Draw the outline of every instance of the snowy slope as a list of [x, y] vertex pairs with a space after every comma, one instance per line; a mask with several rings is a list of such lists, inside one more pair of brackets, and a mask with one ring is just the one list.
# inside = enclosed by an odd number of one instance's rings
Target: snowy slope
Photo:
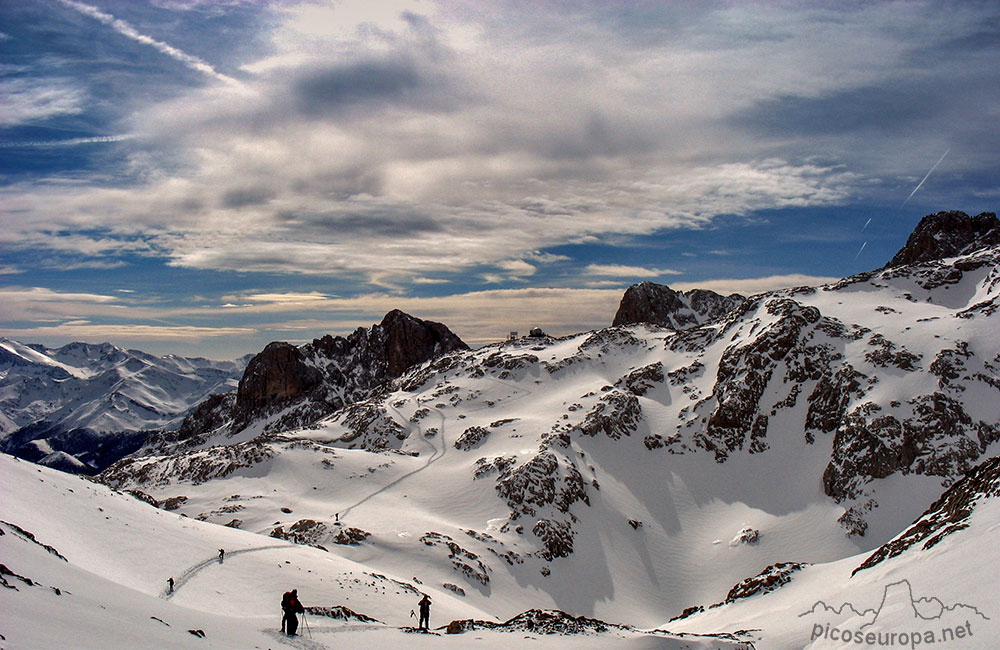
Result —
[[[566, 638], [526, 632], [471, 631], [456, 637], [409, 634], [402, 628], [412, 625], [409, 613], [419, 598], [418, 589], [433, 596], [432, 624], [439, 626], [452, 619], [495, 619], [444, 589], [417, 583], [409, 574], [383, 575], [348, 557], [177, 516], [92, 482], [0, 455], [0, 552], [3, 558], [0, 587], [0, 643], [6, 649], [85, 648], [373, 648], [396, 647], [427, 648], [508, 647], [513, 640], [531, 639], [533, 648], [565, 647]], [[606, 632], [573, 637], [574, 648], [746, 648], [741, 643], [612, 629]], [[278, 633], [280, 593], [295, 587], [307, 607], [345, 606], [381, 621], [367, 624], [308, 614], [299, 639], [286, 639]], [[167, 593], [166, 578], [175, 577], [175, 592]], [[227, 549], [223, 563], [218, 561], [217, 548]]]
[[1000, 600], [995, 589], [1000, 580], [1000, 567], [995, 563], [997, 535], [1000, 531], [1000, 458], [993, 458], [974, 469], [965, 479], [955, 485], [915, 523], [871, 556], [855, 556], [825, 565], [808, 566], [788, 575], [789, 581], [749, 595], [665, 624], [671, 630], [757, 630], [753, 635], [759, 648], [923, 647], [990, 648], [1000, 646]]

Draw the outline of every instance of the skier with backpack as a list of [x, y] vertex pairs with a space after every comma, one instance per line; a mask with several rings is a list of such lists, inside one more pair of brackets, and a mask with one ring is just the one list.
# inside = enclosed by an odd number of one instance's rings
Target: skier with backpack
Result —
[[283, 594], [281, 602], [281, 608], [283, 612], [282, 623], [282, 632], [284, 632], [289, 636], [296, 636], [298, 622], [297, 613], [304, 613], [304, 608], [297, 597], [297, 590], [294, 589]]

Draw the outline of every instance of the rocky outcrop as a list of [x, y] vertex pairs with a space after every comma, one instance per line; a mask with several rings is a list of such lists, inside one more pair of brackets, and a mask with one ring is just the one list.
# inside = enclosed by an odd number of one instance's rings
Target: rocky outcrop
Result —
[[773, 591], [790, 582], [792, 574], [810, 565], [806, 563], [792, 562], [783, 562], [770, 565], [759, 574], [750, 578], [745, 579], [733, 587], [728, 593], [724, 602], [729, 603], [758, 594], [764, 594]]
[[982, 247], [1000, 244], [1000, 222], [994, 213], [985, 212], [972, 217], [961, 211], [942, 211], [924, 217], [910, 236], [904, 246], [888, 263], [885, 268], [889, 268], [958, 256]]
[[696, 289], [685, 292], [678, 292], [665, 285], [648, 282], [644, 282], [631, 286], [625, 292], [613, 321], [614, 327], [642, 323], [649, 323], [675, 329], [683, 329], [695, 326], [720, 318], [743, 301], [744, 297], [737, 294], [725, 296], [706, 290]]
[[539, 634], [578, 635], [589, 635], [606, 632], [612, 629], [628, 629], [627, 627], [581, 616], [577, 617], [560, 610], [552, 610], [530, 609], [502, 623], [473, 619], [455, 620], [448, 624], [448, 631], [452, 634], [483, 629], [505, 632], [514, 632]]
[[489, 575], [490, 569], [478, 555], [464, 548], [455, 542], [450, 536], [435, 532], [427, 532], [419, 540], [427, 547], [443, 547], [447, 549], [449, 559], [452, 563], [453, 569], [484, 586], [488, 585], [490, 580]]
[[266, 425], [265, 431], [278, 432], [306, 425], [369, 396], [373, 390], [400, 376], [411, 367], [448, 352], [468, 349], [467, 345], [443, 324], [422, 320], [394, 309], [372, 328], [359, 328], [347, 337], [328, 335], [301, 346], [280, 342], [271, 343], [249, 362], [237, 389], [234, 402], [229, 412], [223, 413], [222, 397], [200, 405], [184, 423], [182, 440], [195, 439], [219, 428], [221, 421], [229, 421], [230, 435], [244, 429], [254, 422], [282, 413]]
[[512, 520], [520, 515], [535, 516], [538, 509], [553, 505], [560, 513], [568, 513], [571, 505], [580, 500], [590, 506], [590, 499], [582, 476], [576, 466], [562, 455], [558, 455], [550, 451], [544, 451], [518, 467], [505, 469], [497, 480], [496, 489], [499, 496], [506, 501], [513, 512]]
[[331, 606], [333, 607], [321, 606], [307, 606], [304, 608], [308, 614], [347, 621], [356, 621], [364, 623], [381, 623], [381, 621], [353, 610], [343, 605]]
[[904, 532], [878, 549], [863, 562], [853, 573], [869, 568], [898, 555], [919, 544], [923, 550], [930, 549], [947, 536], [969, 526], [968, 521], [980, 500], [1000, 497], [1000, 458], [992, 458], [975, 467], [949, 489], [916, 521]]
[[323, 376], [317, 368], [308, 363], [304, 350], [285, 342], [275, 342], [269, 344], [265, 349], [251, 360], [237, 388], [235, 407], [237, 415], [245, 417], [270, 405], [295, 398], [312, 390], [321, 383]]
[[[388, 377], [398, 377], [411, 366], [416, 365], [445, 352], [468, 349], [467, 345], [444, 325], [440, 323], [417, 319], [399, 310], [393, 310], [386, 315], [379, 326], [372, 328], [370, 337], [376, 339], [381, 345], [386, 365], [385, 372]], [[360, 335], [362, 329], [355, 333]]]
[[946, 479], [957, 476], [974, 466], [990, 445], [1000, 439], [1000, 428], [995, 424], [971, 418], [963, 403], [943, 393], [937, 392], [915, 397], [908, 401], [913, 416], [899, 419], [891, 415], [876, 415], [883, 409], [871, 402], [860, 405], [847, 416], [835, 435], [831, 460], [822, 477], [826, 493], [838, 501], [860, 496], [865, 485], [873, 479], [882, 478], [898, 472], [939, 476]]
[[287, 530], [282, 526], [277, 526], [269, 532], [269, 537], [287, 540], [297, 544], [306, 545], [310, 545], [315, 544], [327, 537], [330, 531], [329, 527], [324, 523], [309, 519], [301, 519], [288, 526]]
[[[710, 610], [759, 594], [764, 594], [774, 591], [791, 582], [793, 574], [810, 565], [809, 563], [791, 562], [781, 562], [769, 566], [757, 575], [743, 580], [730, 589], [724, 601], [713, 604], [706, 608]], [[671, 622], [684, 619], [696, 614], [707, 611], [704, 605], [696, 605], [685, 608], [680, 615], [670, 619]]]

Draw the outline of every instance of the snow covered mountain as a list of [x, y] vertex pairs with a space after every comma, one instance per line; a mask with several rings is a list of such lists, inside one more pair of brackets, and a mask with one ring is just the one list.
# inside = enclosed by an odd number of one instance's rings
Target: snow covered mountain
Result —
[[[220, 400], [191, 436], [164, 437], [106, 470], [99, 479], [146, 502], [5, 458], [0, 528], [9, 584], [23, 584], [13, 573], [42, 583], [25, 593], [0, 590], [15, 621], [27, 621], [37, 606], [56, 607], [105, 645], [129, 645], [127, 634], [101, 629], [105, 603], [166, 646], [185, 646], [187, 629], [203, 629], [217, 647], [270, 647], [278, 596], [293, 585], [318, 615], [344, 606], [383, 623], [324, 619], [310, 647], [428, 647], [446, 640], [401, 635], [420, 591], [434, 596], [435, 625], [459, 619], [456, 647], [507, 647], [527, 636], [538, 647], [830, 648], [875, 646], [980, 648], [1000, 645], [1000, 607], [994, 594], [1000, 571], [993, 559], [1000, 516], [997, 458], [1000, 447], [1000, 315], [1000, 250], [996, 216], [943, 213], [927, 217], [896, 259], [914, 259], [827, 285], [762, 293], [683, 329], [636, 323], [561, 338], [531, 337], [471, 350], [457, 348], [363, 387], [332, 409], [327, 376], [309, 378], [309, 368], [347, 367], [329, 354], [317, 365], [317, 343], [278, 353], [250, 375], [266, 401], [241, 422], [234, 395]], [[15, 624], [16, 647], [55, 646], [71, 634]], [[93, 589], [101, 598], [55, 600], [50, 588], [74, 581], [76, 594]], [[36, 505], [51, 492], [66, 502], [51, 513]], [[69, 564], [10, 527], [11, 523], [59, 551]], [[108, 531], [82, 534], [97, 510]], [[179, 579], [176, 595], [161, 591], [168, 575]], [[224, 565], [212, 561], [218, 547], [232, 549]], [[541, 632], [576, 633], [571, 640]]]
[[468, 349], [467, 345], [444, 325], [416, 318], [395, 309], [370, 328], [359, 328], [347, 337], [328, 335], [298, 347], [284, 342], [272, 342], [262, 352], [250, 359], [235, 391], [214, 395], [194, 408], [176, 431], [163, 432], [147, 441], [143, 455], [200, 446], [210, 439], [244, 440], [265, 432], [278, 432], [309, 425], [345, 406], [358, 401], [408, 369], [443, 353]]
[[93, 473], [139, 447], [151, 429], [176, 428], [192, 406], [214, 393], [231, 389], [240, 377], [247, 360], [221, 362], [198, 358], [156, 357], [137, 350], [126, 350], [107, 343], [102, 344], [72, 343], [59, 348], [24, 344], [0, 337], [0, 449], [24, 458], [70, 471]]
[[820, 287], [789, 289], [750, 297], [723, 317], [681, 330], [645, 325], [615, 327], [558, 339], [524, 339], [440, 356], [379, 387], [374, 393], [304, 427], [215, 433], [189, 444], [123, 460], [101, 476], [114, 487], [142, 490], [154, 501], [196, 518], [296, 542], [334, 548], [380, 572], [420, 575], [426, 584], [449, 585], [471, 605], [503, 618], [518, 614], [525, 602], [639, 626], [655, 626], [698, 603], [720, 602], [743, 580], [782, 562], [825, 564], [869, 553], [907, 527], [941, 491], [1000, 448], [1000, 334], [995, 315], [1000, 286], [1000, 246], [969, 241], [960, 255], [883, 268]]

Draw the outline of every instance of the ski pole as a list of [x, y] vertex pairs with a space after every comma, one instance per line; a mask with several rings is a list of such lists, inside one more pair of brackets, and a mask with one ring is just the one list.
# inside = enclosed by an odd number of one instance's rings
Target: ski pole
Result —
[[310, 639], [312, 638], [311, 631], [306, 614], [306, 613], [303, 609], [303, 621], [307, 630]]

